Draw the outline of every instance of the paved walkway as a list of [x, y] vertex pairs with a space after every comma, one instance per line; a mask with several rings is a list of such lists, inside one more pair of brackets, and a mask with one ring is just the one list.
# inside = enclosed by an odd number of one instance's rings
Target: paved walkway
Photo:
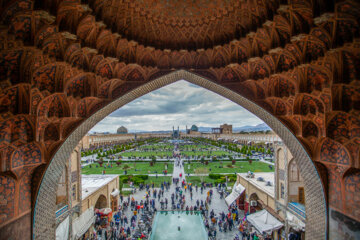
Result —
[[260, 158], [260, 162], [263, 162], [268, 164], [271, 165], [275, 166], [275, 163], [265, 160], [264, 159], [263, 157], [261, 160]]
[[[221, 198], [216, 188], [212, 188], [213, 194], [212, 200], [209, 206], [209, 212], [214, 209], [215, 216], [219, 216], [220, 213], [223, 212], [227, 215], [228, 208], [223, 198]], [[195, 206], [197, 200], [206, 202], [207, 193], [211, 188], [206, 188], [202, 194], [199, 187], [197, 192], [195, 186], [193, 189], [193, 198], [191, 199], [189, 190], [182, 192], [185, 196], [185, 206]], [[220, 232], [218, 226], [216, 226], [217, 235], [216, 239], [226, 240], [232, 240], [239, 232], [235, 226], [232, 231]], [[159, 199], [157, 198], [155, 207], [160, 210], [160, 202], [166, 198], [168, 199], [169, 203], [168, 209], [170, 210], [171, 203], [171, 194], [175, 192], [176, 185], [171, 183], [170, 190], [164, 192], [164, 196]], [[180, 180], [179, 186], [181, 186], [181, 181], [186, 178], [182, 164], [178, 164], [174, 163], [173, 178], [179, 178], [179, 174], [182, 173], [182, 176]], [[145, 199], [146, 194], [146, 190], [141, 190], [143, 191], [138, 191], [134, 194], [130, 196], [130, 198], [134, 197], [135, 200], [140, 201]], [[127, 216], [130, 220], [132, 213], [129, 209], [124, 212]], [[239, 210], [239, 218], [242, 219], [243, 217], [243, 212]], [[158, 193], [160, 188], [155, 188]], [[152, 188], [150, 191], [152, 200]]]

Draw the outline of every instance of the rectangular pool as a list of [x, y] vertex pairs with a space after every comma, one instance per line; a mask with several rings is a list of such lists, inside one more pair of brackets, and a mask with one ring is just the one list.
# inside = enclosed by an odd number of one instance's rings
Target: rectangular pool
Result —
[[[154, 221], [151, 235], [150, 240], [189, 240], [193, 239], [200, 240], [206, 240], [208, 239], [204, 224], [200, 212], [173, 211], [159, 211], [156, 215]], [[180, 227], [180, 230], [177, 228]]]

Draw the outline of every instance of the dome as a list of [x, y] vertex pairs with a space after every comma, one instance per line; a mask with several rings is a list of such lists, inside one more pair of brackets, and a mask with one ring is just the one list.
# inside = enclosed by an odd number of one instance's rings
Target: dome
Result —
[[[199, 0], [193, 1], [185, 0], [140, 0], [135, 1], [110, 1], [109, 8], [117, 8], [122, 9], [111, 14], [107, 11], [104, 11], [104, 20], [114, 27], [121, 35], [138, 42], [159, 48], [176, 49], [180, 49], [209, 48], [232, 40], [239, 36], [239, 28], [238, 19], [240, 18], [241, 12], [245, 8], [245, 4], [237, 0]], [[133, 21], [128, 21], [128, 19], [133, 19]], [[96, 6], [96, 8], [103, 8]]]
[[191, 130], [192, 131], [198, 131], [198, 127], [196, 125], [192, 125]]
[[128, 130], [123, 126], [122, 126], [118, 128], [117, 131], [118, 134], [124, 134], [128, 133]]

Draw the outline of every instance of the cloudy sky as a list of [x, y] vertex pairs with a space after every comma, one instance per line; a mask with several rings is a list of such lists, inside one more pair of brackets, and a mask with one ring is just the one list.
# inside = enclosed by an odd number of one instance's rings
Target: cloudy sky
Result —
[[231, 124], [235, 127], [239, 127], [247, 125], [256, 125], [264, 122], [240, 106], [215, 93], [198, 86], [182, 80], [159, 89], [143, 96], [118, 109], [98, 123], [90, 132], [115, 132], [119, 126], [124, 126], [130, 131], [142, 131], [171, 130], [173, 126], [177, 127], [179, 125], [181, 129], [185, 129], [186, 124], [189, 127], [194, 124], [203, 127], [215, 127], [225, 123]]

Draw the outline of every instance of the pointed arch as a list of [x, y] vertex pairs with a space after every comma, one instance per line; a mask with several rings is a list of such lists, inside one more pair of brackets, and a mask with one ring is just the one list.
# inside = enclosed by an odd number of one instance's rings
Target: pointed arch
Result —
[[[108, 104], [99, 107], [97, 111], [86, 119], [74, 130], [69, 135], [53, 156], [49, 166], [42, 180], [38, 193], [34, 211], [34, 222], [33, 226], [42, 234], [50, 234], [46, 231], [55, 231], [52, 229], [47, 229], [43, 219], [49, 219], [50, 225], [55, 219], [49, 218], [52, 215], [42, 209], [53, 209], [48, 205], [55, 203], [49, 201], [48, 195], [52, 194], [55, 187], [56, 179], [58, 179], [65, 164], [65, 159], [63, 156], [68, 155], [85, 134], [98, 122], [115, 110], [123, 106], [133, 100], [145, 94], [167, 85], [175, 82], [179, 80], [184, 80], [197, 85], [214, 92], [244, 107], [264, 121], [275, 131], [284, 142], [292, 153], [300, 167], [300, 172], [303, 177], [305, 186], [305, 197], [307, 200], [307, 207], [311, 206], [312, 210], [307, 212], [307, 227], [307, 233], [320, 239], [325, 238], [327, 227], [327, 212], [325, 195], [321, 180], [315, 166], [307, 152], [293, 133], [278, 119], [270, 113], [251, 101], [232, 91], [209, 80], [184, 70], [179, 70], [158, 78], [132, 90]], [[136, 65], [124, 72], [125, 75], [131, 74], [136, 69]]]

